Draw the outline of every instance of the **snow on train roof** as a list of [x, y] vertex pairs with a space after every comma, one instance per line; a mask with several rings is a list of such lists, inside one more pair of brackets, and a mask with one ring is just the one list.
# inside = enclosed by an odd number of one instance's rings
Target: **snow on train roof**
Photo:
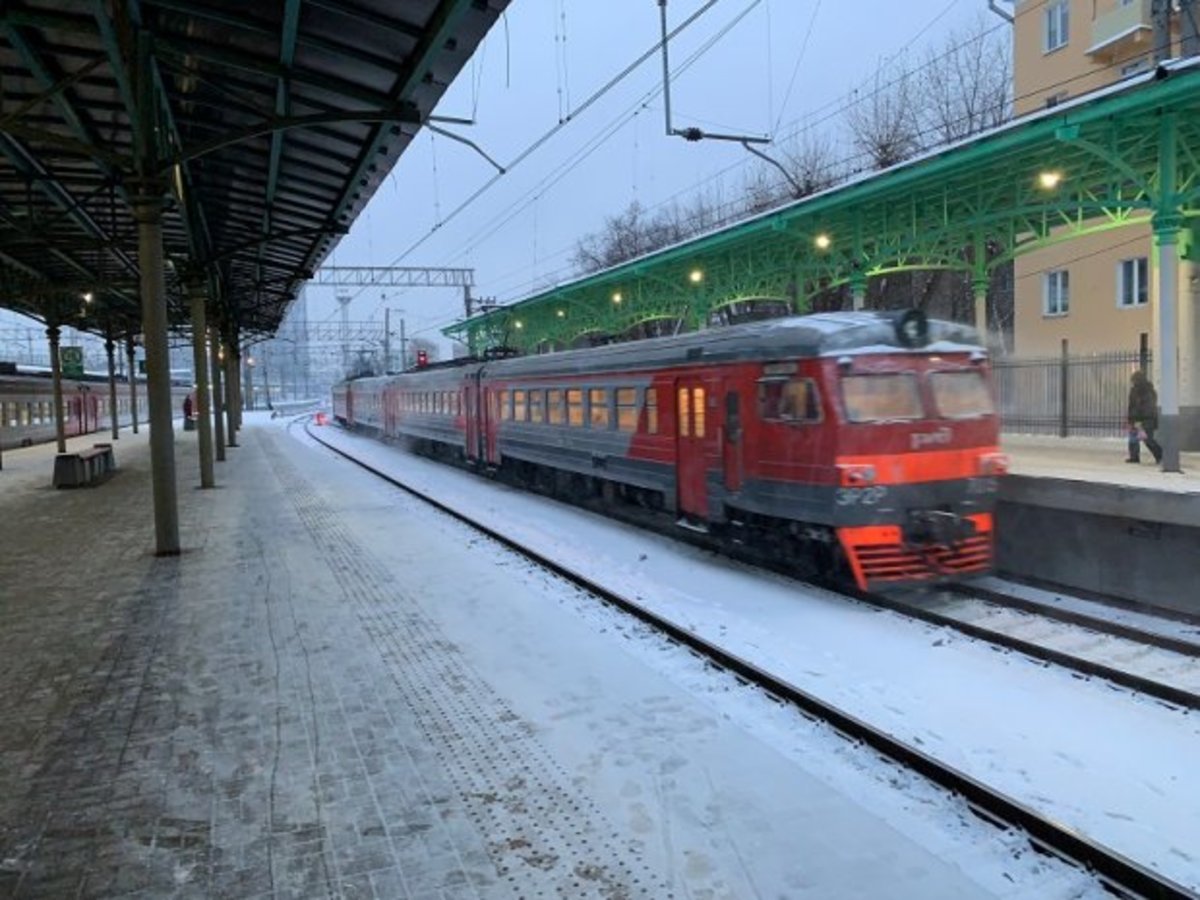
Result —
[[826, 356], [845, 354], [915, 352], [969, 352], [981, 349], [974, 328], [945, 320], [928, 320], [928, 344], [913, 348], [902, 345], [895, 327], [902, 312], [860, 312], [826, 313], [786, 317], [659, 338], [498, 361], [486, 364], [486, 372], [497, 375], [522, 375], [553, 371], [584, 372], [614, 367], [655, 368], [693, 360], [718, 361]]

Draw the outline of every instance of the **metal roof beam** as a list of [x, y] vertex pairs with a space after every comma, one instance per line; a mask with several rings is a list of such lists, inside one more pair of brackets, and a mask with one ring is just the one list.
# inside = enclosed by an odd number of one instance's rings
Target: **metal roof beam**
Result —
[[[475, 0], [441, 0], [425, 31], [400, 72], [389, 102], [395, 103], [403, 101], [428, 71], [436, 54], [443, 49], [450, 34]], [[339, 221], [345, 214], [347, 209], [358, 195], [359, 183], [372, 164], [378, 148], [385, 138], [383, 130], [377, 127], [374, 135], [347, 182], [346, 187], [333, 212], [333, 218]]]

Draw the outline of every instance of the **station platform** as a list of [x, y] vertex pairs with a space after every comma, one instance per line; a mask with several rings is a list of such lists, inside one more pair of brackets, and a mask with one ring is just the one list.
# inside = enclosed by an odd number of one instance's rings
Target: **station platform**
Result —
[[217, 489], [196, 489], [195, 434], [176, 433], [183, 554], [154, 557], [147, 434], [117, 441], [118, 474], [98, 487], [56, 491], [49, 486], [53, 447], [8, 453], [0, 482], [0, 546], [4, 546], [0, 622], [0, 897], [364, 897], [397, 898], [586, 897], [620, 898], [857, 897], [1016, 897], [1026, 889], [979, 860], [980, 848], [914, 824], [924, 804], [880, 803], [880, 785], [868, 779], [859, 793], [838, 791], [816, 760], [738, 725], [710, 698], [631, 654], [621, 628], [599, 628], [568, 601], [572, 590], [480, 547], [480, 540], [453, 523], [430, 524], [430, 514], [350, 464], [291, 435], [285, 426], [249, 416], [239, 445], [217, 469]]
[[1200, 453], [1181, 453], [1181, 473], [1163, 473], [1143, 446], [1140, 464], [1128, 464], [1125, 439], [1060, 438], [1049, 436], [1004, 435], [1001, 443], [1011, 460], [1010, 475], [1002, 480], [997, 514], [998, 566], [1008, 574], [1128, 601], [1133, 604], [1200, 618], [1200, 593], [1195, 590], [1196, 560], [1200, 558]]

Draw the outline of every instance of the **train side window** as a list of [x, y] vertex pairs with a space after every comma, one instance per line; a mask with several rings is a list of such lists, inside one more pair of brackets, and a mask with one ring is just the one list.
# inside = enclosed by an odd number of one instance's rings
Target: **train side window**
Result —
[[547, 414], [548, 422], [553, 425], [561, 425], [565, 423], [564, 408], [564, 392], [560, 389], [552, 389], [547, 392]]
[[690, 437], [691, 429], [690, 398], [689, 389], [685, 387], [679, 387], [677, 393], [677, 413], [678, 431], [680, 437]]
[[514, 420], [520, 422], [526, 421], [527, 417], [527, 390], [516, 390], [513, 392], [514, 402]]
[[637, 404], [637, 392], [635, 388], [618, 388], [615, 393], [617, 412], [617, 429], [623, 432], [636, 432], [638, 415]]
[[610, 422], [610, 413], [608, 401], [608, 390], [603, 388], [591, 388], [589, 392], [589, 413], [590, 427], [597, 429], [608, 429]]
[[763, 420], [802, 423], [819, 423], [822, 419], [822, 412], [819, 391], [814, 380], [810, 378], [769, 378], [758, 381], [759, 414]]
[[705, 389], [701, 387], [694, 387], [692, 390], [693, 424], [694, 437], [701, 438], [705, 437], [706, 423], [705, 419], [706, 415]]
[[529, 391], [528, 401], [529, 411], [529, 421], [535, 423], [542, 423], [544, 419], [545, 391], [539, 389]]
[[648, 434], [658, 434], [658, 415], [657, 392], [656, 388], [647, 388], [645, 392], [646, 421], [647, 423], [646, 430]]
[[569, 389], [566, 394], [568, 417], [568, 425], [580, 427], [584, 424], [583, 397], [583, 393], [582, 389]]
[[503, 421], [511, 419], [511, 414], [510, 391], [506, 390], [499, 391], [500, 417]]

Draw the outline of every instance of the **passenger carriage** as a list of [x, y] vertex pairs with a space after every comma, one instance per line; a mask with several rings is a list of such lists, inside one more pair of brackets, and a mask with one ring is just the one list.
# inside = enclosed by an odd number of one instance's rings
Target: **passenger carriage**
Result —
[[978, 573], [991, 568], [996, 477], [1004, 471], [986, 355], [969, 328], [910, 314], [838, 313], [788, 318], [605, 347], [450, 367], [351, 383], [353, 423], [419, 442], [422, 449], [506, 474], [561, 495], [634, 503], [668, 513], [677, 525], [757, 542], [821, 572], [844, 565], [861, 587]]

